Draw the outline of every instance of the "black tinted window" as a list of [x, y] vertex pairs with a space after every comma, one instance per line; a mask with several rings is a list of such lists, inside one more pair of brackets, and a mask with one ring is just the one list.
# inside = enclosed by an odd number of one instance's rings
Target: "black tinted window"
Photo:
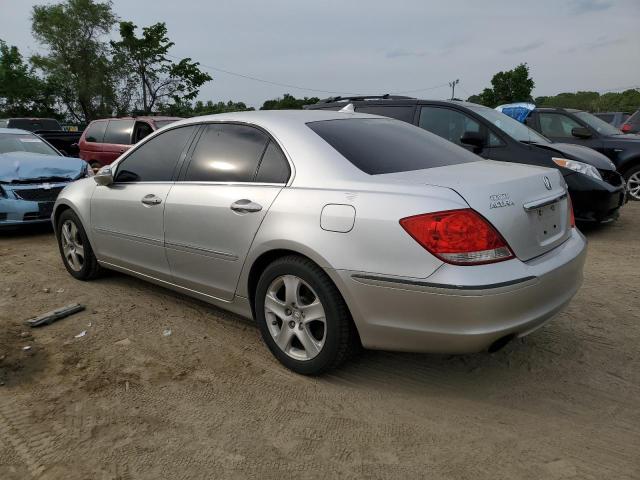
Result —
[[268, 140], [268, 136], [258, 129], [244, 125], [230, 124], [209, 124], [199, 140], [186, 173], [185, 181], [247, 182], [252, 181]]
[[131, 136], [134, 124], [134, 120], [110, 120], [108, 124], [104, 138], [104, 143], [117, 144], [131, 144]]
[[53, 119], [10, 119], [9, 124], [10, 128], [14, 128], [26, 130], [31, 131], [50, 130], [54, 130], [58, 131], [63, 130], [57, 120]]
[[614, 119], [614, 114], [603, 114], [599, 113], [601, 114], [594, 114], [598, 117], [604, 121], [610, 123], [612, 123]]
[[481, 132], [481, 127], [478, 121], [459, 111], [447, 108], [433, 107], [422, 107], [420, 113], [419, 126], [439, 136], [457, 144], [461, 145], [460, 139], [464, 132]]
[[259, 167], [255, 181], [261, 183], [286, 183], [290, 174], [289, 164], [278, 146], [272, 141], [270, 141], [266, 149]]
[[191, 135], [198, 126], [186, 126], [164, 132], [153, 138], [129, 155], [117, 168], [116, 182], [130, 182], [171, 181], [175, 167], [184, 148]]
[[476, 156], [453, 144], [412, 125], [394, 120], [392, 119], [357, 119], [334, 120], [312, 122], [307, 125], [348, 160], [362, 171], [371, 175], [424, 169], [479, 160]]
[[107, 125], [108, 121], [99, 121], [89, 124], [91, 125], [87, 128], [87, 132], [84, 139], [88, 142], [102, 143]]
[[373, 105], [369, 105], [355, 107], [357, 112], [362, 113], [374, 114], [393, 118], [413, 124], [413, 120], [415, 108], [414, 106], [395, 106]]

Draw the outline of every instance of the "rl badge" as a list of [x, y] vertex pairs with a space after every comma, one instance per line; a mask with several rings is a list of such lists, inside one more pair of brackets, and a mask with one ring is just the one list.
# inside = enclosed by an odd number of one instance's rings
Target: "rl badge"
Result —
[[490, 206], [491, 209], [504, 207], [513, 206], [514, 202], [510, 198], [509, 194], [505, 193], [498, 194], [494, 194], [489, 196], [491, 201]]

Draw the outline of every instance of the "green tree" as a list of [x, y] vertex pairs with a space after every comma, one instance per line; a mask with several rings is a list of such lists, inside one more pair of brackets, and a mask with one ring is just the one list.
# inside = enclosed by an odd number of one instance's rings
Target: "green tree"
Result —
[[265, 101], [260, 110], [296, 109], [302, 109], [304, 105], [314, 104], [318, 102], [320, 98], [314, 97], [305, 97], [299, 99], [285, 92], [284, 97]]
[[535, 83], [529, 75], [529, 68], [526, 63], [522, 63], [513, 69], [496, 73], [491, 80], [492, 88], [485, 88], [481, 94], [471, 96], [468, 100], [475, 103], [479, 103], [493, 108], [500, 104], [525, 101], [531, 101], [531, 93], [535, 85]]
[[114, 61], [121, 65], [128, 65], [137, 84], [141, 111], [146, 114], [151, 113], [155, 108], [172, 101], [176, 104], [190, 101], [196, 97], [201, 86], [212, 79], [209, 74], [201, 71], [198, 62], [194, 62], [189, 58], [185, 58], [175, 63], [168, 58], [168, 51], [175, 44], [168, 39], [166, 25], [162, 22], [143, 28], [141, 37], [136, 36], [137, 26], [130, 22], [120, 22], [120, 41], [111, 41], [114, 52]]
[[35, 75], [33, 68], [25, 63], [21, 54], [16, 46], [8, 46], [4, 41], [0, 40], [0, 116], [40, 116], [47, 117], [58, 116], [54, 108], [55, 102], [49, 85]]
[[34, 55], [31, 60], [34, 65], [43, 72], [47, 82], [54, 90], [59, 101], [74, 118], [86, 122], [102, 116], [108, 116], [119, 107], [119, 100], [116, 89], [118, 70], [114, 68], [109, 57], [109, 46], [105, 39], [117, 20], [117, 16], [113, 13], [111, 2], [102, 3], [91, 0], [67, 0], [64, 2], [50, 5], [34, 6], [32, 13], [32, 30], [35, 38], [48, 49], [47, 55]]
[[168, 105], [161, 105], [159, 111], [164, 114], [174, 116], [189, 117], [240, 111], [250, 111], [255, 109], [253, 107], [249, 107], [243, 102], [235, 102], [231, 101], [225, 102], [214, 102], [210, 100], [206, 102], [201, 101], [197, 101], [193, 104], [186, 102], [173, 103]]

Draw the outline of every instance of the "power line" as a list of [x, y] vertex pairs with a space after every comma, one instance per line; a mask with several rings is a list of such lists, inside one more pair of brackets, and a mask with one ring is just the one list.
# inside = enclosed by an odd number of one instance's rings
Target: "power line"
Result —
[[[198, 62], [202, 67], [226, 74], [276, 86], [320, 93], [344, 95], [364, 95], [361, 93], [338, 91], [332, 91], [305, 87], [289, 84], [277, 82], [260, 78], [250, 75], [239, 73]], [[403, 94], [429, 90], [445, 87], [448, 85], [446, 84], [412, 90], [392, 92], [398, 94]], [[180, 59], [170, 54], [166, 54], [167, 56], [176, 59]]]

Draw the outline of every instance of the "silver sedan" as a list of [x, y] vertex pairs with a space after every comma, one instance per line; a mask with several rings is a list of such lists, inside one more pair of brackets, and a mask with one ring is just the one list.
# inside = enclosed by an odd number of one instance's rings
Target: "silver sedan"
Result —
[[183, 120], [157, 131], [90, 179], [76, 181], [60, 193], [52, 216], [63, 263], [71, 275], [80, 280], [94, 279], [104, 267], [130, 274], [255, 319], [270, 350], [287, 367], [302, 374], [318, 374], [339, 365], [355, 347], [422, 352], [467, 353], [500, 348], [510, 340], [534, 331], [567, 305], [581, 284], [587, 242], [575, 227], [565, 183], [557, 170], [486, 160], [417, 127], [391, 119], [346, 111], [274, 111], [221, 114]]

